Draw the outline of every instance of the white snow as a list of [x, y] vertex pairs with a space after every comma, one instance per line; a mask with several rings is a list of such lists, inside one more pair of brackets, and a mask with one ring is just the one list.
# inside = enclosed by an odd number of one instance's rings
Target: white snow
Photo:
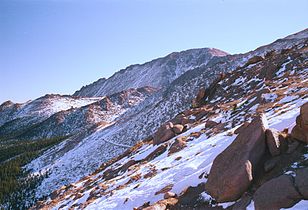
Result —
[[[297, 203], [297, 204], [290, 208], [287, 209], [290, 210], [308, 210], [308, 200], [301, 200], [301, 201]], [[285, 208], [284, 208], [280, 210], [285, 210]]]
[[245, 78], [241, 76], [242, 77], [237, 78], [234, 82], [234, 83], [230, 85], [235, 86], [236, 86], [241, 84], [245, 82], [244, 81], [247, 79]]
[[277, 94], [273, 93], [264, 93], [266, 94], [262, 94], [262, 98], [264, 98], [266, 102], [272, 102], [273, 101], [278, 97]]
[[281, 68], [276, 72], [276, 76], [278, 76], [278, 78], [283, 76], [284, 73], [286, 69], [287, 64], [291, 63], [292, 61], [290, 57], [288, 57], [288, 60], [290, 60], [281, 65]]
[[280, 100], [279, 101], [278, 103], [281, 104], [287, 103], [294, 100], [298, 98], [298, 96], [290, 95], [292, 96], [286, 96]]

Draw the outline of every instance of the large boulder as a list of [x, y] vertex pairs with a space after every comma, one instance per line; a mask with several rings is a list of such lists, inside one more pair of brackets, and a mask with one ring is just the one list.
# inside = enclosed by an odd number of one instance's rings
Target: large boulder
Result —
[[295, 181], [295, 185], [296, 185], [299, 191], [304, 198], [304, 199], [308, 199], [308, 168], [303, 168], [305, 169], [299, 169], [296, 173]]
[[234, 201], [240, 198], [243, 193], [247, 190], [250, 185], [254, 175], [254, 169], [260, 167], [262, 156], [264, 155], [266, 147], [265, 138], [265, 132], [268, 127], [265, 116], [262, 114], [254, 118], [252, 122], [240, 132], [236, 139], [220, 154], [216, 157], [213, 163], [205, 189], [213, 197], [219, 202], [223, 202]]
[[303, 104], [300, 109], [300, 114], [296, 119], [296, 124], [294, 128], [292, 129], [291, 136], [296, 139], [305, 143], [308, 144], [308, 103]]
[[156, 145], [160, 144], [161, 143], [165, 142], [170, 139], [174, 137], [175, 135], [175, 134], [172, 128], [173, 128], [173, 123], [169, 122], [164, 124], [163, 124], [157, 131], [153, 136], [153, 144]]
[[269, 181], [263, 184], [255, 193], [253, 198], [254, 202], [255, 210], [268, 210], [266, 209], [274, 210], [278, 210], [282, 208], [289, 208], [296, 204], [301, 198], [301, 196], [296, 190], [293, 183], [293, 178], [289, 175], [282, 175]]

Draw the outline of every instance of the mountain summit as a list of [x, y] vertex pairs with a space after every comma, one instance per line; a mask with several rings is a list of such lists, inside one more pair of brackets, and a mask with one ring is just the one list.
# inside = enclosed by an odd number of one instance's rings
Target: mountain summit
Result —
[[181, 75], [189, 70], [206, 64], [215, 56], [219, 57], [228, 55], [228, 53], [212, 48], [204, 48], [200, 49], [193, 49], [180, 52], [175, 52], [161, 58], [159, 58], [143, 64], [132, 65], [119, 71], [109, 78], [107, 79], [103, 78], [93, 83], [82, 88], [74, 93], [74, 96], [83, 96], [89, 97], [109, 95], [130, 88], [137, 88], [147, 86], [158, 88], [164, 88]]

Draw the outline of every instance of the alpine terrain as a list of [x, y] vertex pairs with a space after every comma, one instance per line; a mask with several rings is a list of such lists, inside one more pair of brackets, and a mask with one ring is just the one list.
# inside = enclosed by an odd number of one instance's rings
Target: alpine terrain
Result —
[[220, 209], [249, 210], [308, 209], [308, 29], [301, 31], [246, 53], [231, 55], [218, 49], [208, 48], [194, 49], [173, 53], [143, 64], [132, 65], [119, 71], [109, 78], [102, 78], [82, 88], [71, 95], [50, 94], [22, 104], [18, 104], [8, 101], [0, 105], [0, 209], [145, 209], [149, 210], [180, 209]]

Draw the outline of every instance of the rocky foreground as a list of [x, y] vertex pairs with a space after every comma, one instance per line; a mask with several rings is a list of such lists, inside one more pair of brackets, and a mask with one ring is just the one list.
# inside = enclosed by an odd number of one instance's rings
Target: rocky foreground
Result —
[[295, 209], [307, 209], [308, 203], [308, 59], [308, 40], [303, 44], [277, 51], [273, 50], [262, 56], [254, 56], [234, 71], [220, 74], [208, 88], [201, 88], [191, 104], [192, 108], [180, 113], [164, 124], [151, 136], [125, 151], [123, 154], [103, 164], [92, 174], [75, 183], [64, 186], [50, 194], [48, 198], [37, 203], [32, 209], [195, 209], [254, 209], [258, 210]]

